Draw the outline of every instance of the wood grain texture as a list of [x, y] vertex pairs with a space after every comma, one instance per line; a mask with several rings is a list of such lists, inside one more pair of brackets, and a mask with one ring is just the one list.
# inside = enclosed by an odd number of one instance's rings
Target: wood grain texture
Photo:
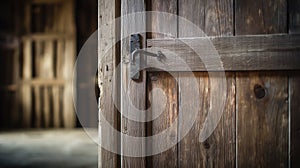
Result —
[[[281, 34], [279, 35], [261, 35], [228, 37], [192, 38], [184, 39], [186, 38], [178, 39], [151, 39], [147, 41], [148, 47], [153, 47], [158, 48], [163, 52], [166, 57], [162, 64], [161, 62], [154, 58], [148, 58], [147, 65], [151, 67], [155, 65], [159, 68], [167, 68], [172, 71], [187, 71], [182, 64], [182, 62], [175, 57], [175, 54], [182, 58], [190, 67], [194, 71], [202, 71], [208, 69], [213, 69], [221, 63], [215, 58], [219, 58], [222, 62], [224, 70], [228, 71], [261, 70], [291, 70], [300, 68], [300, 36], [296, 35], [285, 35]], [[219, 55], [204, 55], [205, 53], [213, 53], [217, 51]], [[200, 54], [198, 57], [197, 53], [192, 48], [196, 48], [200, 49]], [[209, 61], [205, 64], [199, 57], [203, 58], [207, 58]], [[201, 51], [205, 51], [204, 54]]]
[[[229, 36], [233, 35], [233, 0], [217, 0], [213, 1], [209, 0], [178, 0], [178, 5], [179, 16], [180, 16], [190, 21], [200, 28], [204, 33], [210, 36]], [[187, 28], [185, 24], [179, 22], [179, 37], [187, 37], [186, 34], [190, 32], [186, 32]]]
[[[210, 80], [215, 77], [209, 77], [208, 73], [202, 72], [196, 72], [194, 74], [197, 80], [199, 89], [200, 99], [200, 106], [198, 115], [196, 119], [195, 123], [190, 132], [180, 143], [180, 167], [235, 167], [235, 78], [234, 73], [226, 73], [227, 83], [227, 95], [223, 115], [219, 122], [217, 127], [214, 131], [212, 135], [203, 143], [199, 142], [199, 134], [204, 126], [204, 122], [206, 118], [211, 107], [210, 98], [217, 95], [212, 95], [211, 91], [214, 86], [210, 84]], [[180, 73], [179, 87], [191, 87], [189, 85], [193, 77], [194, 76], [188, 73]], [[180, 107], [184, 106], [184, 104], [179, 104]], [[192, 110], [193, 106], [190, 106], [190, 110]], [[188, 115], [184, 113], [180, 115]], [[193, 95], [193, 92], [188, 94]]]
[[[98, 8], [99, 13], [98, 20], [98, 25], [101, 26], [98, 30], [99, 41], [98, 46], [98, 58], [100, 63], [98, 69], [98, 83], [100, 91], [99, 104], [99, 111], [105, 118], [114, 128], [118, 130], [120, 129], [118, 124], [119, 120], [117, 115], [118, 111], [114, 106], [116, 102], [117, 96], [112, 94], [115, 85], [116, 84], [112, 83], [114, 73], [117, 75], [118, 72], [113, 72], [116, 70], [116, 66], [118, 62], [120, 55], [118, 55], [118, 49], [115, 45], [116, 41], [116, 35], [119, 30], [114, 24], [110, 24], [118, 15], [120, 9], [119, 5], [120, 1], [118, 0], [98, 0], [99, 5]], [[110, 152], [99, 146], [98, 149], [98, 167], [101, 168], [111, 167], [114, 168], [120, 167], [120, 159], [118, 155], [114, 153]], [[99, 139], [101, 143], [104, 140], [101, 138], [106, 138], [110, 140], [112, 146], [119, 146], [119, 140], [112, 134], [107, 135], [103, 135], [99, 134]], [[104, 128], [100, 127], [102, 126], [101, 120], [99, 120], [99, 125], [98, 129], [103, 133]], [[112, 46], [112, 48], [108, 50], [107, 46]], [[120, 81], [116, 81], [117, 77], [115, 76], [115, 83]]]
[[[218, 89], [218, 84], [214, 85], [210, 85], [210, 81], [215, 77], [209, 77], [207, 73], [199, 72], [194, 72], [195, 76], [199, 83], [200, 101], [199, 113], [195, 123], [188, 135], [179, 143], [179, 167], [235, 167], [235, 77], [234, 73], [228, 73], [226, 77], [227, 81], [227, 94], [224, 112], [215, 130], [205, 142], [199, 142], [199, 135], [200, 131], [204, 126], [204, 122], [212, 105], [209, 98], [215, 99], [212, 90]], [[179, 15], [189, 20], [201, 29], [205, 35], [212, 36], [230, 36], [234, 34], [233, 19], [233, 0], [220, 1], [196, 0], [192, 1], [182, 0], [178, 0]], [[184, 61], [191, 67], [192, 71], [201, 71], [201, 68], [194, 68], [205, 65], [199, 62], [199, 56], [193, 58], [189, 57], [189, 54], [194, 53], [186, 50], [181, 55]], [[189, 84], [191, 82], [192, 76], [182, 72], [179, 75], [179, 88], [190, 87]], [[188, 29], [187, 25], [179, 23], [179, 38], [189, 37], [190, 38], [195, 38], [194, 35], [187, 31]], [[187, 45], [193, 45], [198, 48], [204, 47], [206, 51], [210, 48], [213, 48], [211, 46], [207, 47], [207, 39], [202, 43], [190, 43]], [[176, 61], [171, 61], [177, 71], [181, 71], [182, 65], [176, 65]], [[179, 49], [180, 51], [180, 47], [173, 44], [170, 50]], [[179, 104], [179, 109], [185, 106], [185, 104]], [[213, 56], [211, 55], [205, 55], [205, 57], [210, 58]], [[206, 66], [216, 60], [207, 62], [209, 62]], [[190, 106], [191, 111], [195, 106]], [[181, 119], [180, 115], [186, 115], [184, 114], [178, 114]], [[184, 93], [179, 93], [180, 95], [184, 95]], [[206, 71], [206, 67], [202, 70]], [[204, 52], [207, 53], [214, 53], [212, 52]], [[197, 66], [190, 66], [193, 64]]]
[[[288, 154], [287, 156], [288, 146], [288, 93], [287, 86], [288, 80], [285, 73], [273, 72], [264, 72], [250, 73], [246, 72], [244, 73], [237, 73], [237, 90], [238, 132], [238, 166], [243, 167], [288, 167]], [[261, 86], [263, 90], [261, 91], [262, 97], [258, 97], [255, 93], [255, 86]]]
[[[154, 15], [149, 18], [151, 19], [147, 21], [147, 26], [149, 26], [152, 28], [148, 30], [152, 30], [151, 35], [149, 38], [176, 38], [178, 33], [177, 32], [177, 17], [175, 16], [177, 13], [177, 0], [170, 0], [166, 1], [158, 0], [153, 0], [148, 4], [147, 8], [150, 8], [151, 11], [161, 12], [165, 12], [174, 15], [165, 15], [162, 13], [159, 15]], [[162, 32], [166, 32], [168, 34], [162, 34]], [[160, 17], [163, 16], [165, 17]]]
[[[275, 71], [273, 72], [250, 72], [237, 74], [237, 124], [237, 136], [238, 141], [237, 148], [237, 156], [238, 166], [243, 167], [288, 167], [288, 137], [287, 90], [287, 74]], [[235, 18], [235, 29], [236, 35], [248, 35], [274, 33], [287, 33], [287, 10], [286, 1], [277, 0], [259, 1], [236, 0]], [[254, 88], [256, 88], [256, 93], [258, 98], [255, 97]], [[264, 89], [267, 94], [263, 97]], [[257, 86], [262, 86], [261, 88]]]
[[277, 0], [257, 1], [245, 0], [235, 0], [235, 18], [236, 22], [235, 27], [235, 33], [238, 35], [267, 34], [279, 32], [282, 33], [287, 33], [287, 1], [283, 0]]
[[300, 166], [299, 156], [300, 154], [300, 127], [299, 121], [300, 117], [300, 108], [299, 103], [300, 95], [300, 91], [299, 87], [300, 83], [300, 75], [299, 71], [295, 72], [290, 73], [289, 78], [289, 101], [290, 118], [290, 122], [291, 129], [290, 134], [290, 143], [291, 141], [290, 148], [290, 153], [291, 167], [295, 168]]
[[[170, 127], [178, 116], [178, 88], [176, 79], [179, 77], [175, 76], [172, 76], [166, 72], [156, 72], [147, 74], [147, 88], [148, 108], [153, 116], [156, 114], [162, 113], [159, 117], [153, 120], [151, 124], [151, 134], [147, 136], [158, 134]], [[147, 160], [147, 167], [179, 167], [177, 160], [178, 160], [177, 152], [177, 145], [176, 145], [164, 152], [158, 154], [151, 157], [149, 163]], [[172, 141], [177, 142], [177, 126], [176, 129], [172, 130], [172, 136], [168, 138]], [[155, 148], [162, 144], [162, 142], [152, 141], [151, 145]], [[177, 73], [172, 74], [177, 76]]]
[[[164, 103], [161, 97], [155, 92], [149, 95], [151, 89], [160, 88], [165, 95], [167, 100], [166, 105], [164, 109], [162, 114], [156, 119], [151, 122], [150, 127], [151, 128], [147, 127], [147, 131], [150, 131], [147, 136], [151, 136], [159, 133], [170, 127], [178, 116], [178, 99], [177, 95], [178, 89], [176, 80], [169, 74], [165, 72], [161, 73], [150, 73], [147, 77], [148, 97], [151, 103], [151, 107], [148, 103], [148, 109], [150, 106], [152, 113], [159, 113], [161, 109], [157, 108]], [[156, 17], [157, 15], [152, 16], [150, 20], [147, 20], [147, 26], [151, 26], [151, 35], [147, 38], [165, 38], [178, 38], [178, 30], [177, 28], [178, 20], [175, 15], [178, 13], [177, 0], [164, 1], [158, 0], [151, 0], [149, 6], [150, 10], [158, 12], [165, 12], [169, 13], [168, 15], [160, 14], [160, 17]], [[178, 162], [178, 156], [177, 145], [176, 145], [166, 151], [152, 156], [147, 158], [147, 167], [179, 167]], [[178, 134], [177, 129], [172, 131], [172, 137], [170, 137], [170, 140], [177, 141]], [[163, 142], [152, 142], [153, 149], [158, 146]], [[164, 32], [168, 34], [161, 34], [157, 32]], [[175, 72], [174, 75], [178, 75]]]
[[300, 10], [299, 12], [300, 5], [300, 1], [296, 0], [288, 0], [288, 5], [289, 21], [289, 33], [292, 34], [299, 34], [300, 32]]
[[[145, 72], [141, 72], [140, 80], [136, 81], [131, 80], [130, 76], [129, 67], [130, 65], [127, 61], [130, 54], [130, 38], [131, 32], [141, 32], [142, 40], [142, 47], [145, 46], [145, 41], [146, 37], [144, 32], [146, 32], [146, 20], [145, 16], [141, 15], [137, 16], [135, 14], [134, 18], [128, 20], [124, 19], [121, 23], [121, 63], [121, 114], [123, 115], [121, 118], [121, 132], [130, 136], [142, 137], [146, 136], [146, 127], [145, 123], [133, 121], [123, 116], [128, 116], [129, 112], [134, 110], [134, 108], [144, 110], [146, 107], [146, 76]], [[145, 11], [145, 4], [144, 0], [132, 0], [128, 1], [121, 1], [121, 16], [137, 12], [141, 12]], [[141, 157], [127, 157], [123, 156], [121, 159], [121, 167], [127, 168], [128, 167], [146, 167], [146, 159]], [[127, 147], [133, 142], [129, 142], [124, 139], [121, 139], [121, 150], [124, 152], [128, 152], [134, 150]], [[142, 142], [138, 144], [134, 144], [134, 149], [140, 153], [144, 153], [146, 149], [144, 147], [146, 142]], [[129, 96], [130, 100], [126, 99], [126, 96]], [[142, 117], [137, 114], [139, 118]], [[131, 104], [134, 106], [132, 108]]]

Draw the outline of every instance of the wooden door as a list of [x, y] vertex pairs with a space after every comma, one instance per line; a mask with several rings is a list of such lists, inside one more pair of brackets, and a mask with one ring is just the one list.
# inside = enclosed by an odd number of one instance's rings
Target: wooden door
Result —
[[[180, 120], [187, 111], [180, 110], [187, 104], [182, 104], [181, 99], [185, 93], [179, 88], [190, 87], [191, 79], [196, 78], [201, 96], [196, 120], [189, 132], [181, 141], [168, 150], [161, 153], [145, 157], [136, 157], [120, 156], [100, 149], [99, 165], [103, 167], [299, 167], [299, 162], [297, 158], [300, 150], [299, 145], [299, 106], [296, 101], [300, 94], [298, 90], [300, 61], [298, 57], [299, 53], [299, 21], [297, 8], [300, 4], [293, 0], [257, 1], [233, 0], [219, 1], [199, 0], [137, 1], [121, 1], [121, 15], [130, 14], [136, 12], [151, 11], [168, 12], [187, 19], [203, 30], [209, 37], [222, 59], [226, 78], [226, 98], [223, 113], [219, 122], [210, 137], [203, 142], [199, 142], [199, 134], [204, 125], [205, 119], [212, 108], [210, 98], [218, 95], [213, 92], [220, 85], [211, 85], [210, 81], [219, 73], [217, 69], [209, 74], [202, 64], [201, 60], [196, 60], [195, 53], [181, 42], [192, 45], [202, 40], [203, 37], [189, 36], [187, 24], [180, 23], [180, 19], [162, 19], [158, 17], [136, 17], [131, 23], [122, 22], [121, 31], [121, 87], [130, 88], [131, 103], [121, 93], [120, 119], [113, 106], [100, 105], [101, 111], [110, 116], [111, 123], [124, 134], [136, 137], [148, 137], [159, 133], [170, 127], [178, 117], [180, 122], [188, 122]], [[172, 74], [157, 70], [149, 69], [141, 71], [138, 80], [131, 80], [130, 75], [130, 38], [124, 36], [124, 32], [130, 32], [134, 30], [145, 30], [140, 32], [142, 47], [154, 48], [158, 47], [178, 53], [191, 67], [193, 74], [186, 72], [171, 56], [166, 54], [166, 67], [173, 67]], [[142, 110], [149, 109], [149, 113], [157, 113], [158, 108], [151, 108], [167, 101], [162, 114], [156, 119], [149, 122], [137, 122], [124, 117], [129, 113], [134, 110], [130, 103], [136, 108]], [[157, 100], [157, 95], [152, 91], [156, 88], [160, 88], [166, 96], [166, 101]], [[169, 34], [145, 33], [148, 26], [155, 30], [169, 30]], [[120, 145], [121, 150], [131, 143], [118, 138], [114, 145]], [[180, 135], [180, 130], [174, 128], [172, 136], [165, 140], [178, 139]], [[100, 77], [102, 83], [100, 89], [109, 88], [111, 84]], [[143, 144], [136, 144], [136, 148], [142, 152], [153, 149], [143, 148]], [[117, 54], [111, 56], [114, 63], [118, 63]], [[156, 64], [147, 58], [146, 64]], [[157, 145], [164, 142], [145, 142]], [[112, 9], [118, 10], [112, 3]], [[108, 69], [113, 72], [115, 67]], [[112, 14], [112, 18], [118, 16]], [[116, 33], [117, 29], [111, 30]]]

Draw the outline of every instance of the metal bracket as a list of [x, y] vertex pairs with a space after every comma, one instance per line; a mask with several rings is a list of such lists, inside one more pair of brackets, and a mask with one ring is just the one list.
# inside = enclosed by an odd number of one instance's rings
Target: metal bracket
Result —
[[140, 75], [139, 70], [140, 72], [141, 66], [142, 55], [144, 59], [146, 58], [143, 56], [148, 56], [155, 57], [160, 61], [165, 57], [161, 51], [157, 51], [159, 52], [157, 54], [146, 51], [142, 49], [140, 49], [141, 47], [141, 36], [138, 34], [133, 34], [135, 35], [131, 35], [130, 52], [131, 50], [130, 65], [130, 75], [131, 79], [135, 80], [139, 79]]

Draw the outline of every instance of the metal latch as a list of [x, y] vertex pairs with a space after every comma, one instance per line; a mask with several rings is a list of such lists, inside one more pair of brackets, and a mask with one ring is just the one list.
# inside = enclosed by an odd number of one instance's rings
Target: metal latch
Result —
[[131, 53], [130, 62], [130, 75], [131, 79], [135, 80], [139, 79], [140, 75], [139, 70], [140, 72], [141, 66], [141, 61], [147, 58], [143, 56], [148, 56], [155, 57], [160, 61], [165, 57], [161, 51], [158, 51], [157, 54], [146, 51], [142, 49], [140, 49], [141, 47], [141, 36], [138, 34], [133, 34], [135, 35], [131, 35], [131, 43], [130, 49]]

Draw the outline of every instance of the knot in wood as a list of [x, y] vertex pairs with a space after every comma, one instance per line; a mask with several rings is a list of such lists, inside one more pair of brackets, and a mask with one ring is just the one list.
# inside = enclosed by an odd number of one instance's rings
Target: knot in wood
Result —
[[261, 99], [265, 97], [266, 93], [266, 89], [262, 86], [258, 84], [257, 83], [254, 87], [254, 92], [257, 99]]

